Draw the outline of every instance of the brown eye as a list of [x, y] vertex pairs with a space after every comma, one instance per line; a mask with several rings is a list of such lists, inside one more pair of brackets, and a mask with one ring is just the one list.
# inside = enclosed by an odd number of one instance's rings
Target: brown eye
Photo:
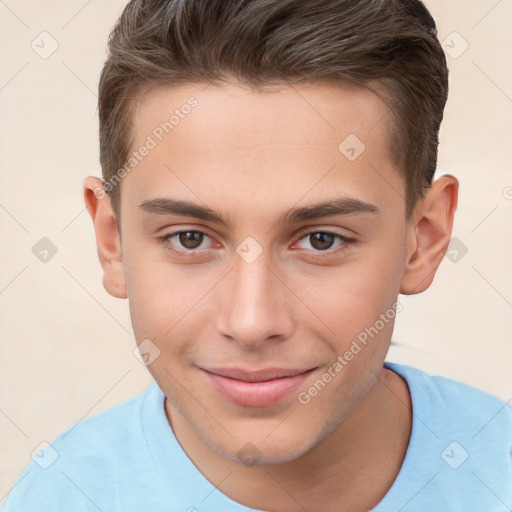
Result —
[[333, 245], [335, 237], [333, 234], [321, 232], [316, 232], [318, 233], [313, 233], [309, 235], [309, 239], [312, 247], [318, 250], [325, 250], [329, 249]]
[[183, 231], [178, 234], [179, 238], [179, 242], [181, 246], [187, 249], [195, 249], [200, 246], [203, 240], [204, 234], [200, 232], [196, 231]]
[[165, 249], [173, 254], [183, 258], [203, 257], [209, 251], [209, 247], [204, 247], [204, 242], [212, 238], [207, 233], [200, 230], [195, 229], [193, 230], [186, 230], [176, 231], [169, 233], [157, 238], [159, 243], [162, 244]]
[[325, 231], [310, 231], [302, 236], [299, 241], [302, 246], [301, 248], [306, 250], [306, 254], [308, 258], [317, 259], [323, 259], [331, 257], [340, 256], [356, 243], [356, 239], [348, 237], [340, 233]]

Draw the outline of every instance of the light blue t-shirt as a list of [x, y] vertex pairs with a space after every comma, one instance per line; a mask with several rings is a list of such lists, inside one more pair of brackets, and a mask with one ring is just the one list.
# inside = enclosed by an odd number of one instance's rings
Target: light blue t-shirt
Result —
[[[235, 502], [215, 488], [197, 469], [178, 443], [165, 415], [163, 391], [154, 382], [145, 392], [106, 411], [78, 423], [58, 436], [29, 462], [5, 503], [6, 512], [242, 512], [254, 511]], [[404, 365], [385, 363], [385, 367], [399, 374], [407, 381], [412, 397], [413, 418], [411, 438], [401, 471], [387, 494], [371, 512], [503, 512], [512, 510], [512, 408], [504, 402], [486, 393], [461, 383], [442, 377], [432, 377], [417, 369]]]

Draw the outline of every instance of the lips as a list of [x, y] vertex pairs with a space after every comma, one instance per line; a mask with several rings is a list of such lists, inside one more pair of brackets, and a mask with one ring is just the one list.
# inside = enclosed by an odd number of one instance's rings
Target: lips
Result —
[[266, 407], [276, 404], [288, 396], [302, 384], [315, 369], [292, 369], [274, 368], [251, 371], [241, 369], [221, 368], [201, 369], [211, 385], [222, 396], [237, 405], [251, 407]]

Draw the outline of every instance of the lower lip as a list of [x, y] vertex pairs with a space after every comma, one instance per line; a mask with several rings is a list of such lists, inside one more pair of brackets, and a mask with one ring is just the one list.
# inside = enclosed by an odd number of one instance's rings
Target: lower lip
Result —
[[237, 405], [251, 407], [267, 407], [276, 404], [297, 389], [309, 376], [315, 370], [313, 369], [306, 372], [293, 376], [280, 378], [261, 382], [248, 382], [221, 376], [203, 370], [216, 390], [226, 398]]

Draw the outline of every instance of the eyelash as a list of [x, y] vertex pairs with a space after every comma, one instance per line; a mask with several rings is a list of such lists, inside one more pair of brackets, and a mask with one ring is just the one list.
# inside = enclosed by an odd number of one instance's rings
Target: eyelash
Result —
[[[305, 233], [300, 236], [297, 241], [302, 240], [313, 234], [321, 233], [337, 237], [341, 242], [337, 249], [333, 250], [328, 249], [324, 251], [311, 251], [310, 258], [317, 259], [323, 258], [337, 254], [347, 250], [347, 245], [355, 243], [356, 239], [331, 231], [325, 230], [317, 230]], [[211, 238], [209, 234], [199, 229], [191, 229], [189, 230], [185, 230], [175, 231], [160, 237], [158, 237], [158, 241], [168, 250], [181, 257], [188, 258], [197, 256], [199, 250], [180, 251], [170, 247], [169, 240], [175, 236], [187, 232], [200, 233]]]

